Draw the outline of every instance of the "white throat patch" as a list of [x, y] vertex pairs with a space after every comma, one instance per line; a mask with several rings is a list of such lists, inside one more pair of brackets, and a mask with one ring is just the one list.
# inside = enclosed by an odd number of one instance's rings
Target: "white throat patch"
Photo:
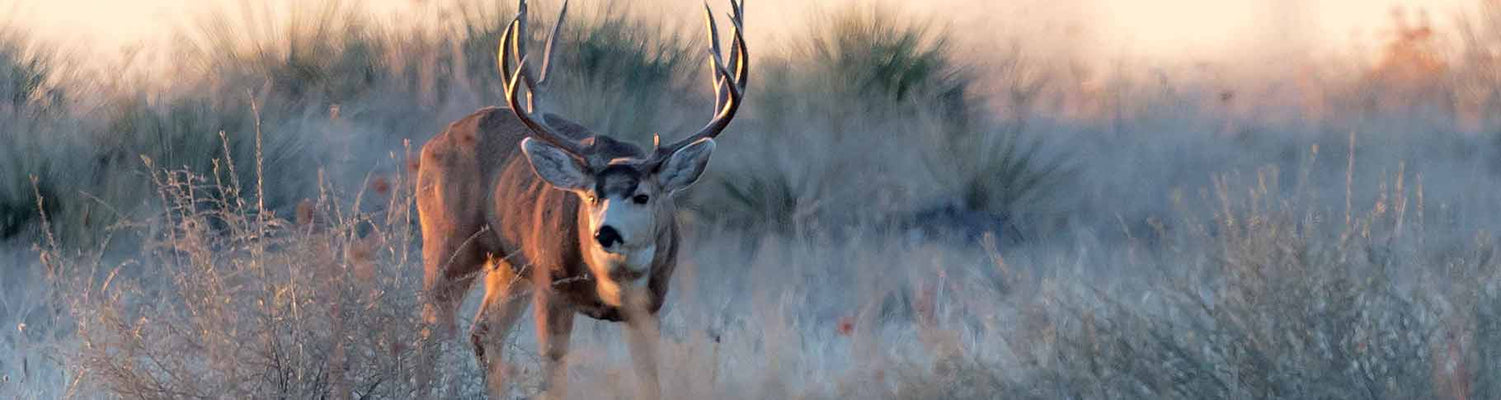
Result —
[[609, 253], [597, 247], [590, 247], [588, 264], [596, 276], [598, 294], [603, 302], [612, 306], [622, 306], [625, 292], [645, 287], [648, 281], [651, 264], [655, 257], [655, 244], [637, 248], [628, 248], [620, 253]]

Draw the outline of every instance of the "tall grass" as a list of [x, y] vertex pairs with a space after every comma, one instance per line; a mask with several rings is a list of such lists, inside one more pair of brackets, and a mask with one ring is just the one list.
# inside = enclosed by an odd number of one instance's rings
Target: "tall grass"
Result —
[[[1247, 176], [1222, 174], [1201, 198], [1181, 201], [1177, 214], [1151, 232], [1133, 232], [1128, 246], [1095, 248], [1083, 237], [1074, 251], [1032, 247], [974, 249], [959, 242], [913, 243], [873, 232], [854, 238], [769, 238], [750, 251], [737, 247], [743, 231], [702, 230], [690, 237], [683, 280], [664, 313], [664, 375], [672, 398], [991, 398], [998, 394], [1027, 398], [1308, 398], [1358, 393], [1395, 398], [1483, 398], [1496, 389], [1491, 370], [1496, 263], [1493, 238], [1483, 233], [1458, 242], [1434, 243], [1447, 228], [1412, 172], [1398, 171], [1371, 202], [1353, 201], [1351, 209], [1328, 207], [1308, 189], [1326, 181], [1281, 182], [1273, 168]], [[132, 261], [106, 265], [45, 248], [47, 269], [59, 271], [80, 342], [65, 361], [85, 392], [98, 389], [124, 397], [242, 396], [259, 397], [407, 397], [412, 389], [411, 365], [421, 349], [409, 190], [352, 193], [333, 188], [289, 220], [270, 218], [233, 194], [253, 191], [219, 175], [160, 170], [152, 176], [168, 214], [138, 224], [153, 238]], [[615, 326], [583, 321], [575, 336], [573, 394], [629, 393], [629, 365]], [[444, 349], [443, 389], [450, 395], [475, 396], [482, 387], [462, 346]], [[518, 371], [531, 371], [530, 337], [524, 329], [516, 340]], [[376, 207], [340, 207], [337, 195], [380, 204]], [[535, 391], [523, 377], [520, 394]], [[406, 188], [403, 175], [391, 187]]]
[[1459, 37], [1462, 45], [1458, 58], [1461, 63], [1455, 84], [1456, 90], [1456, 106], [1459, 110], [1461, 120], [1471, 124], [1470, 129], [1478, 131], [1490, 130], [1492, 134], [1501, 125], [1494, 118], [1501, 106], [1501, 93], [1497, 89], [1501, 81], [1501, 74], [1497, 73], [1501, 55], [1494, 50], [1495, 43], [1501, 40], [1501, 3], [1483, 0], [1473, 16], [1460, 19]]
[[30, 201], [30, 179], [22, 171], [46, 174], [55, 168], [56, 161], [26, 154], [36, 154], [41, 135], [29, 133], [52, 121], [63, 100], [63, 93], [54, 80], [54, 58], [24, 34], [9, 26], [0, 26], [0, 98], [5, 99], [0, 105], [0, 147], [9, 149], [12, 156], [0, 159], [0, 164], [6, 172], [0, 182], [0, 238], [10, 238], [16, 236], [35, 219], [34, 202]]
[[1027, 385], [1033, 397], [1140, 398], [1305, 398], [1358, 395], [1391, 398], [1484, 398], [1472, 389], [1494, 380], [1467, 352], [1493, 345], [1475, 336], [1474, 302], [1495, 283], [1494, 240], [1482, 233], [1468, 244], [1451, 249], [1420, 246], [1426, 231], [1424, 211], [1412, 201], [1422, 198], [1422, 187], [1403, 186], [1400, 174], [1396, 187], [1344, 224], [1341, 210], [1321, 208], [1300, 200], [1277, 195], [1278, 182], [1262, 170], [1248, 189], [1225, 176], [1201, 203], [1211, 206], [1212, 218], [1187, 217], [1172, 223], [1183, 228], [1162, 244], [1144, 248], [1126, 263], [1128, 268], [1148, 271], [1140, 290], [1115, 290], [1090, 285], [1049, 295], [1060, 304], [1045, 311], [1047, 323], [1071, 327], [1041, 339], [1023, 358], [1040, 365], [1036, 381]]
[[[420, 288], [408, 274], [415, 268], [409, 185], [404, 175], [396, 176], [388, 192], [348, 193], [329, 185], [322, 188], [325, 194], [288, 219], [275, 218], [251, 197], [260, 181], [238, 181], [231, 170], [217, 169], [213, 175], [200, 175], [184, 170], [151, 169], [156, 197], [167, 213], [138, 224], [147, 240], [135, 258], [119, 263], [88, 262], [89, 258], [45, 258], [48, 269], [60, 271], [80, 343], [67, 362], [86, 388], [124, 397], [151, 398], [202, 397], [323, 397], [328, 395], [395, 398], [410, 396], [410, 367], [420, 328], [412, 311]], [[358, 212], [360, 202], [376, 202], [375, 211]], [[335, 196], [356, 198], [354, 207], [333, 201]], [[62, 254], [58, 248], [48, 248], [45, 254]], [[227, 156], [221, 165], [233, 165]]]

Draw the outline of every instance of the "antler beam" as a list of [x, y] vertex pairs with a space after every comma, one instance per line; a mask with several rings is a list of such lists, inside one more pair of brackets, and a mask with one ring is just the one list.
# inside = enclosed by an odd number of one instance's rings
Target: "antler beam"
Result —
[[717, 137], [728, 125], [735, 116], [743, 100], [743, 95], [748, 83], [748, 55], [743, 36], [743, 0], [730, 0], [731, 10], [729, 17], [732, 24], [731, 54], [728, 58], [729, 65], [734, 69], [733, 73], [727, 69], [721, 49], [718, 29], [710, 7], [705, 3], [706, 24], [710, 39], [709, 60], [711, 68], [715, 100], [714, 114], [710, 122], [695, 134], [666, 146], [657, 148], [653, 156], [655, 161], [660, 162], [682, 147], [702, 139]]
[[[525, 34], [527, 25], [528, 8], [525, 0], [519, 0], [517, 15], [504, 31], [497, 55], [497, 62], [503, 78], [508, 105], [522, 122], [535, 133], [538, 138], [565, 150], [582, 159], [589, 149], [581, 142], [565, 137], [537, 118], [536, 114], [537, 104], [542, 93], [549, 81], [553, 64], [551, 60], [556, 41], [567, 13], [567, 1], [564, 2], [555, 25], [546, 42], [542, 64], [542, 73], [540, 77], [534, 75], [528, 63]], [[525, 85], [527, 97], [524, 105], [521, 98], [521, 87]], [[514, 59], [516, 70], [512, 71], [510, 64]]]

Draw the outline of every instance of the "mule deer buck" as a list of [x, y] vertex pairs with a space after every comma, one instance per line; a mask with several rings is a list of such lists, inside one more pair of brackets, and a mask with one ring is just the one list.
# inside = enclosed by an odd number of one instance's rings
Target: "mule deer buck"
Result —
[[[498, 58], [510, 110], [490, 106], [453, 123], [422, 147], [417, 175], [417, 200], [422, 233], [427, 297], [422, 315], [448, 339], [454, 335], [454, 312], [470, 286], [483, 268], [485, 293], [469, 337], [494, 395], [505, 395], [502, 342], [530, 302], [536, 321], [536, 336], [543, 362], [543, 397], [560, 398], [566, 393], [566, 357], [575, 314], [624, 323], [643, 398], [659, 398], [655, 358], [656, 314], [665, 300], [680, 244], [674, 195], [692, 185], [702, 174], [716, 145], [714, 139], [728, 126], [741, 105], [748, 80], [748, 59], [743, 34], [743, 0], [731, 0], [731, 53], [723, 60], [714, 17], [706, 4], [715, 105], [713, 117], [700, 131], [667, 146], [655, 141], [651, 151], [591, 131], [554, 114], [537, 112], [537, 105], [551, 79], [551, 55], [568, 7], [565, 1], [543, 51], [540, 74], [534, 74], [527, 53], [527, 4], [521, 0], [515, 17], [502, 35]], [[433, 367], [430, 355], [420, 379], [425, 384]]]

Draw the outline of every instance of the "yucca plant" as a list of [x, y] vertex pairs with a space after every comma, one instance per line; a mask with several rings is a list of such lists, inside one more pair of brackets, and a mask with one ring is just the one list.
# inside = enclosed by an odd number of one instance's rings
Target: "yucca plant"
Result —
[[55, 80], [58, 67], [58, 59], [25, 34], [6, 26], [0, 26], [0, 99], [4, 100], [11, 111], [38, 113], [60, 111], [64, 103], [64, 90]]
[[[61, 137], [48, 137], [61, 134], [47, 129], [65, 117], [66, 109], [64, 93], [57, 76], [60, 60], [25, 34], [0, 24], [0, 239], [7, 239], [18, 235], [37, 219], [38, 211], [33, 190], [39, 188], [49, 196], [66, 192], [67, 170], [66, 159], [55, 158], [68, 142]], [[33, 176], [40, 180], [33, 186]]]
[[811, 32], [811, 37], [800, 51], [812, 63], [825, 71], [835, 91], [864, 98], [868, 101], [882, 100], [917, 106], [926, 111], [938, 111], [948, 121], [962, 127], [970, 115], [973, 76], [952, 58], [949, 33], [934, 29], [930, 24], [902, 22], [895, 13], [883, 8], [853, 6], [836, 11]]
[[238, 15], [222, 10], [200, 17], [196, 31], [181, 33], [183, 47], [178, 49], [199, 74], [213, 77], [221, 87], [239, 93], [268, 84], [277, 102], [269, 102], [298, 108], [309, 102], [330, 104], [351, 100], [369, 92], [387, 72], [383, 57], [385, 43], [355, 3], [341, 1], [291, 2], [288, 17], [277, 17], [268, 4], [261, 7], [245, 7]]
[[948, 176], [955, 192], [953, 199], [961, 209], [990, 214], [1004, 219], [1016, 229], [1018, 224], [1043, 224], [1029, 228], [1045, 228], [1062, 208], [1051, 207], [1078, 172], [1065, 155], [1047, 153], [1046, 143], [1040, 139], [1016, 130], [996, 129], [991, 131], [950, 137], [929, 160], [940, 164], [936, 169], [953, 173]]
[[[559, 96], [569, 103], [562, 109], [590, 127], [649, 146], [653, 133], [671, 134], [687, 130], [678, 115], [711, 108], [703, 102], [710, 98], [706, 83], [691, 78], [699, 76], [702, 63], [702, 42], [696, 40], [700, 35], [671, 31], [657, 23], [636, 19], [617, 9], [602, 7], [592, 16], [580, 21], [578, 30], [564, 31], [563, 43], [569, 51], [559, 51], [559, 70], [567, 75], [569, 83]], [[689, 107], [702, 104], [702, 109]], [[697, 96], [684, 93], [702, 93]]]
[[[764, 68], [795, 84], [768, 88], [765, 107], [787, 118], [769, 118], [773, 130], [789, 125], [783, 119], [812, 118], [786, 108], [814, 109], [819, 118], [833, 120], [823, 129], [844, 143], [866, 141], [902, 143], [875, 151], [898, 152], [856, 154], [850, 164], [884, 164], [884, 168], [931, 173], [907, 176], [906, 190], [918, 190], [911, 180], [936, 181], [943, 193], [910, 203], [906, 219], [924, 219], [936, 213], [986, 221], [949, 222], [977, 227], [994, 225], [1001, 220], [1014, 225], [1018, 220], [1045, 221], [1058, 210], [1032, 206], [1047, 204], [1072, 176], [1065, 156], [1049, 153], [1045, 142], [1027, 129], [1025, 115], [988, 116], [979, 107], [988, 100], [974, 93], [975, 69], [955, 59], [947, 33], [920, 22], [904, 22], [883, 8], [850, 7], [836, 12], [814, 29], [810, 41], [795, 50], [793, 57], [807, 60]], [[1016, 80], [1019, 92], [1011, 96], [1034, 96], [1046, 82], [1037, 77], [1029, 60], [1015, 55], [1013, 62], [998, 72]], [[918, 153], [916, 162], [909, 165], [905, 153]], [[826, 94], [810, 93], [809, 88], [829, 90]]]

